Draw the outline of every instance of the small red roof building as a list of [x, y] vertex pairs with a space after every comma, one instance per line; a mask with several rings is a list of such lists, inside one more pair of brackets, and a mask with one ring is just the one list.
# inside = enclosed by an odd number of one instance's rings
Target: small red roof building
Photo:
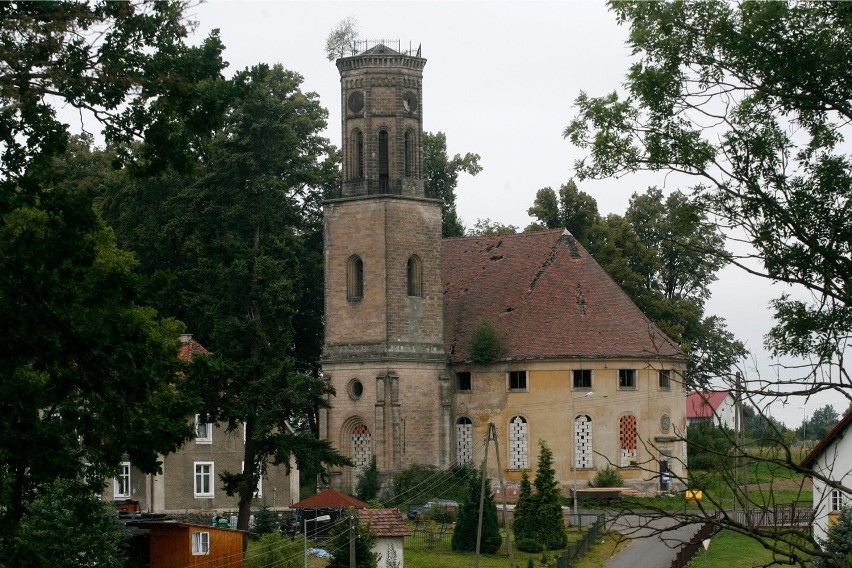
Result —
[[185, 362], [190, 362], [195, 355], [201, 355], [208, 356], [212, 353], [200, 344], [200, 343], [193, 339], [191, 334], [183, 334], [180, 338], [182, 344], [179, 350], [179, 358]]
[[365, 508], [357, 510], [357, 514], [362, 524], [366, 525], [378, 538], [391, 537], [404, 537], [412, 534], [407, 525], [402, 519], [402, 515], [398, 509], [377, 509]]
[[690, 419], [703, 418], [711, 419], [719, 408], [726, 398], [730, 395], [730, 391], [726, 390], [722, 391], [695, 391], [688, 394], [687, 401], [687, 417]]
[[353, 507], [358, 509], [363, 508], [367, 508], [368, 504], [353, 497], [342, 493], [331, 488], [322, 491], [312, 496], [293, 504], [292, 508], [315, 509], [333, 509]]

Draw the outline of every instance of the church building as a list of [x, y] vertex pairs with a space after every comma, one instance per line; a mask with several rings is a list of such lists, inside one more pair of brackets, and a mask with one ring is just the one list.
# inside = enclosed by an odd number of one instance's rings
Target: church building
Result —
[[[576, 477], [582, 487], [608, 464], [617, 468], [628, 485], [647, 492], [661, 488], [661, 480], [686, 477], [686, 394], [682, 379], [686, 364], [685, 353], [649, 321], [568, 231], [553, 231], [497, 237], [441, 238], [441, 195], [433, 195], [423, 183], [423, 71], [426, 59], [379, 44], [358, 54], [336, 60], [341, 77], [343, 180], [340, 193], [324, 203], [326, 323], [322, 370], [337, 392], [321, 419], [321, 434], [355, 463], [355, 467], [331, 470], [332, 486], [353, 492], [358, 476], [374, 457], [385, 483], [414, 463], [443, 467], [480, 462], [490, 422], [496, 426], [503, 476], [511, 483], [519, 481], [523, 471], [534, 474], [541, 439], [552, 448], [557, 477], [566, 489]], [[486, 330], [498, 332], [500, 353], [484, 362], [473, 343]], [[499, 475], [492, 455], [488, 475], [495, 480]]]

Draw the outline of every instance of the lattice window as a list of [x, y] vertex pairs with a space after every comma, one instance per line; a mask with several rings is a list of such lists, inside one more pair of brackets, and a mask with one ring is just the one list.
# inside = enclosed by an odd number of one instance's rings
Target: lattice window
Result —
[[593, 467], [592, 421], [590, 417], [586, 415], [580, 415], [575, 418], [574, 429], [575, 440], [574, 441], [574, 467], [578, 469]]
[[469, 418], [463, 417], [458, 419], [456, 426], [457, 454], [457, 460], [458, 464], [464, 464], [471, 463], [473, 459], [473, 425]]
[[369, 429], [362, 424], [355, 427], [351, 438], [352, 458], [355, 465], [356, 476], [358, 476], [370, 466], [372, 455], [372, 438]]
[[528, 425], [525, 419], [520, 416], [514, 416], [509, 423], [509, 469], [528, 469]]
[[636, 418], [632, 415], [626, 415], [621, 417], [619, 421], [620, 458], [619, 467], [627, 467], [636, 465], [637, 453], [637, 435]]

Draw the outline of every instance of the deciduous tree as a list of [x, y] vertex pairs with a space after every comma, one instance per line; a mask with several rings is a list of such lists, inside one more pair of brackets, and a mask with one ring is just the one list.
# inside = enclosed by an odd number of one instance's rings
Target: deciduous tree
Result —
[[441, 132], [433, 133], [423, 132], [424, 182], [427, 194], [435, 198], [442, 199], [444, 203], [442, 209], [442, 237], [455, 237], [464, 235], [464, 227], [457, 214], [455, 202], [456, 198], [455, 193], [459, 175], [464, 172], [474, 176], [483, 169], [479, 164], [480, 155], [473, 153], [467, 153], [463, 156], [458, 154], [450, 158], [447, 151], [446, 135]]

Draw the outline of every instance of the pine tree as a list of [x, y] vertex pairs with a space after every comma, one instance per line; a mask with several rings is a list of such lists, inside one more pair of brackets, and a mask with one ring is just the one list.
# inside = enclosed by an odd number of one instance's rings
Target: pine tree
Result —
[[[376, 568], [378, 561], [378, 555], [371, 551], [377, 540], [376, 535], [365, 526], [361, 525], [356, 515], [354, 522], [355, 540], [355, 565], [361, 568]], [[350, 547], [351, 531], [350, 524], [343, 519], [338, 519], [337, 528], [333, 533], [329, 546], [334, 555], [327, 568], [350, 568]]]
[[832, 554], [835, 558], [830, 560], [826, 558], [814, 556], [812, 560], [814, 568], [822, 568], [845, 567], [852, 566], [852, 507], [844, 507], [837, 522], [830, 527], [827, 532], [826, 539], [820, 541], [820, 545], [824, 552]]
[[[472, 473], [469, 479], [467, 495], [461, 505], [457, 521], [454, 530], [451, 545], [453, 551], [475, 551], [476, 546], [480, 496], [482, 475], [484, 475], [481, 469]], [[490, 480], [486, 478], [485, 483], [485, 497], [483, 507], [482, 536], [480, 549], [482, 553], [491, 554], [497, 553], [502, 543], [498, 521], [496, 505], [491, 488]]]
[[516, 541], [534, 538], [535, 522], [536, 515], [535, 508], [535, 503], [532, 497], [532, 488], [528, 474], [524, 471], [522, 475], [519, 494], [514, 513], [512, 524], [512, 529], [515, 535]]
[[553, 454], [546, 442], [541, 440], [537, 472], [534, 484], [537, 492], [534, 498], [536, 505], [535, 520], [534, 524], [537, 532], [537, 540], [551, 550], [559, 549], [566, 547], [567, 541], [561, 507], [561, 496], [553, 465]]
[[374, 454], [371, 459], [369, 467], [363, 471], [358, 480], [356, 488], [356, 497], [365, 502], [373, 500], [377, 497], [381, 486], [380, 484], [376, 458]]

